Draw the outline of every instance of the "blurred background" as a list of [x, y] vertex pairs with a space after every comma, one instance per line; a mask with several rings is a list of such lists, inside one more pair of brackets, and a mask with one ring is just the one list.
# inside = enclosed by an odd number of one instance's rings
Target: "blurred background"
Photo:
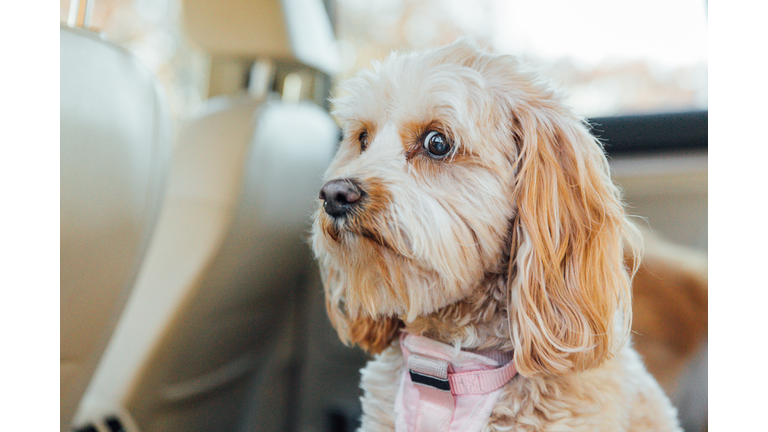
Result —
[[[392, 52], [440, 46], [467, 35], [496, 51], [522, 57], [565, 90], [567, 103], [593, 122], [596, 134], [605, 140], [615, 180], [624, 188], [629, 208], [647, 232], [652, 278], [636, 287], [636, 347], [679, 408], [686, 431], [706, 430], [707, 228], [707, 3], [700, 0], [586, 1], [543, 0], [97, 0], [88, 4], [61, 0], [62, 301], [62, 430], [106, 431], [257, 430], [352, 431], [359, 416], [358, 370], [367, 359], [359, 350], [342, 347], [326, 320], [318, 277], [306, 244], [308, 220], [324, 169], [333, 154], [339, 130], [326, 112], [336, 84]], [[124, 263], [123, 267], [104, 267], [104, 261]], [[93, 281], [94, 268], [105, 273]]]
[[[707, 109], [707, 35], [706, 2], [698, 0], [652, 0], [641, 2], [630, 1], [588, 0], [576, 3], [565, 0], [526, 1], [514, 0], [329, 0], [323, 2], [333, 25], [341, 58], [339, 72], [333, 76], [334, 83], [350, 76], [373, 60], [382, 60], [393, 50], [409, 50], [444, 45], [463, 35], [469, 35], [499, 52], [514, 54], [525, 59], [567, 90], [568, 103], [586, 117]], [[109, 39], [126, 47], [156, 74], [167, 92], [174, 117], [189, 115], [216, 89], [209, 89], [208, 82], [212, 58], [217, 56], [194, 42], [184, 30], [181, 0], [99, 0], [94, 3], [92, 29], [106, 34]], [[66, 22], [70, 4], [69, 0], [61, 0], [61, 20]]]

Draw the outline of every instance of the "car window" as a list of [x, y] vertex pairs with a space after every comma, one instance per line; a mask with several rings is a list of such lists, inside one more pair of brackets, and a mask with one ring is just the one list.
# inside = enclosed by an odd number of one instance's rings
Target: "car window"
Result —
[[[442, 45], [467, 35], [499, 52], [518, 55], [566, 90], [567, 101], [579, 114], [589, 117], [699, 110], [707, 110], [707, 29], [706, 2], [699, 0], [582, 0], [578, 2], [562, 0], [324, 0], [336, 29], [343, 70], [336, 78], [337, 82], [394, 50], [408, 50]], [[134, 52], [159, 78], [164, 84], [174, 118], [192, 113], [207, 95], [209, 56], [184, 37], [180, 18], [181, 0], [96, 0], [94, 6], [92, 28]], [[61, 20], [66, 21], [70, 0], [60, 0]]]
[[344, 62], [346, 76], [395, 50], [436, 46], [452, 42], [457, 36], [468, 35], [500, 52], [519, 55], [566, 89], [568, 101], [583, 116], [600, 116], [707, 109], [707, 41], [706, 2], [698, 0], [646, 0], [642, 1], [584, 0], [577, 2], [566, 0], [482, 0], [469, 2], [460, 0], [338, 0], [336, 5], [338, 38]]

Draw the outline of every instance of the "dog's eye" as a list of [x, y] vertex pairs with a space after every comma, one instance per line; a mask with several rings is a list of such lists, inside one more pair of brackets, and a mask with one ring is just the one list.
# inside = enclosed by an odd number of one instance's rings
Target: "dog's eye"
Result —
[[430, 131], [426, 136], [423, 144], [426, 151], [431, 155], [435, 157], [440, 157], [444, 156], [449, 153], [451, 149], [451, 145], [443, 134], [435, 131]]
[[362, 131], [364, 132], [361, 132], [358, 138], [360, 145], [361, 151], [365, 151], [367, 148], [369, 143], [368, 142], [368, 135], [367, 131]]

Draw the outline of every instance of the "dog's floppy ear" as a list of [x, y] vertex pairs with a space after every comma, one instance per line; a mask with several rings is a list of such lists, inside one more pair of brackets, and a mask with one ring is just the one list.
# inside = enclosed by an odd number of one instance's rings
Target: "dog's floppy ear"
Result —
[[321, 265], [321, 271], [324, 286], [326, 309], [332, 325], [337, 332], [341, 341], [347, 345], [357, 344], [365, 351], [371, 354], [378, 354], [390, 345], [399, 334], [403, 323], [396, 317], [381, 317], [373, 318], [360, 311], [352, 312], [348, 311], [344, 303], [344, 285], [345, 281], [342, 275], [332, 267], [325, 267]]
[[516, 146], [513, 197], [518, 209], [512, 225], [508, 288], [508, 312], [517, 368], [523, 375], [530, 376], [541, 374], [558, 375], [595, 367], [614, 353], [628, 337], [631, 323], [631, 273], [623, 262], [623, 245], [628, 244], [638, 255], [641, 240], [636, 229], [626, 218], [620, 192], [611, 179], [603, 148], [580, 119], [545, 95], [537, 104], [535, 97], [524, 103], [512, 102], [508, 105]]

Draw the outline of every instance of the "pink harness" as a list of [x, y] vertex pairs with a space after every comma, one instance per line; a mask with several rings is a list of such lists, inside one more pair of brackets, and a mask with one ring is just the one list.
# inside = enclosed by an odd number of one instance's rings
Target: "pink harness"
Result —
[[401, 376], [400, 386], [395, 400], [396, 432], [479, 432], [487, 421], [504, 385], [517, 374], [511, 353], [497, 352], [484, 352], [476, 353], [458, 350], [454, 347], [425, 337], [404, 333], [399, 340], [406, 366]]

